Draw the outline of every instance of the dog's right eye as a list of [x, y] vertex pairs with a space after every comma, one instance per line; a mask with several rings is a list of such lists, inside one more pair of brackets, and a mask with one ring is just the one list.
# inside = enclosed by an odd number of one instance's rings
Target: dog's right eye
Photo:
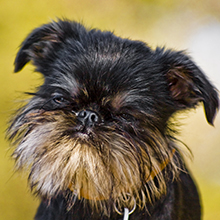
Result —
[[66, 103], [67, 103], [67, 101], [64, 97], [64, 96], [60, 94], [56, 94], [52, 97], [54, 98], [52, 99], [54, 103], [58, 105], [62, 105]]
[[56, 104], [60, 104], [64, 103], [65, 100], [64, 97], [60, 96], [56, 96], [58, 97], [54, 97], [53, 100]]

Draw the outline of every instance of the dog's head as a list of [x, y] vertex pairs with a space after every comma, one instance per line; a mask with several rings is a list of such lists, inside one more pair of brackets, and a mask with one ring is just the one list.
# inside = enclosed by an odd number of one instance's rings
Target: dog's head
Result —
[[[169, 170], [175, 177], [178, 172], [179, 161], [174, 154], [175, 144], [169, 124], [170, 117], [178, 111], [195, 107], [199, 102], [203, 102], [207, 121], [212, 125], [218, 106], [218, 99], [216, 90], [190, 58], [182, 52], [177, 52], [160, 48], [152, 50], [143, 42], [124, 39], [117, 37], [110, 32], [102, 32], [96, 29], [88, 30], [79, 23], [59, 20], [42, 26], [33, 31], [22, 44], [15, 61], [15, 72], [20, 71], [30, 60], [36, 66], [36, 70], [44, 75], [44, 82], [25, 106], [18, 111], [9, 128], [9, 138], [17, 146], [13, 154], [18, 168], [28, 168], [30, 172], [29, 179], [32, 189], [41, 196], [50, 198], [58, 194], [72, 191], [80, 198], [85, 198], [92, 202], [112, 200], [120, 205], [128, 193], [141, 204], [164, 193], [169, 176]], [[127, 206], [133, 206], [133, 198]], [[166, 168], [161, 172], [164, 163]]]

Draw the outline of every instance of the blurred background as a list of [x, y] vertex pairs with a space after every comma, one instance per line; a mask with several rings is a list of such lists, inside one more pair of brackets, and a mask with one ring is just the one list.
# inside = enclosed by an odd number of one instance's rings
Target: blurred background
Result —
[[[153, 49], [157, 46], [164, 46], [178, 50], [187, 50], [196, 62], [207, 74], [216, 87], [220, 88], [220, 0], [214, 0], [130, 0], [40, 0], [36, 1], [24, 0], [0, 0], [0, 124], [0, 220], [26, 220], [33, 219], [39, 200], [32, 196], [27, 186], [27, 174], [14, 173], [13, 162], [10, 157], [12, 151], [4, 137], [7, 123], [11, 114], [25, 97], [22, 92], [31, 91], [42, 82], [40, 74], [33, 72], [34, 68], [29, 64], [21, 73], [13, 74], [13, 63], [19, 45], [30, 31], [34, 28], [53, 19], [60, 17], [81, 21], [89, 27], [97, 27], [101, 29], [114, 31], [117, 36], [146, 41]], [[213, 220], [220, 219], [220, 114], [216, 118], [214, 127], [208, 125], [204, 116], [203, 107], [198, 108], [178, 117], [182, 124], [180, 139], [184, 141], [192, 150], [194, 158], [188, 161], [190, 168], [193, 172], [202, 196], [204, 212], [204, 220]]]

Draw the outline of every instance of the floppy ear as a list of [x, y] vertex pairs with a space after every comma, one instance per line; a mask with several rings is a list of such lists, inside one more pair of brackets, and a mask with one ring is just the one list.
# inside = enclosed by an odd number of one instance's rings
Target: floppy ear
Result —
[[190, 58], [182, 52], [178, 52], [157, 48], [155, 53], [159, 62], [163, 64], [170, 94], [175, 103], [178, 107], [180, 109], [195, 107], [199, 102], [203, 102], [205, 112], [207, 121], [212, 125], [217, 111], [219, 107], [219, 100], [218, 93], [216, 89], [207, 78], [204, 73], [200, 70]]
[[69, 37], [78, 38], [78, 31], [77, 31], [80, 26], [78, 23], [72, 22], [65, 20], [58, 20], [58, 22], [53, 21], [53, 22], [44, 25], [32, 31], [28, 37], [24, 41], [21, 45], [20, 49], [17, 55], [14, 63], [15, 67], [14, 71], [17, 72], [21, 70], [28, 62], [32, 60], [37, 67], [42, 66], [42, 64], [45, 64], [49, 61], [46, 59], [53, 59], [57, 50], [62, 42]]

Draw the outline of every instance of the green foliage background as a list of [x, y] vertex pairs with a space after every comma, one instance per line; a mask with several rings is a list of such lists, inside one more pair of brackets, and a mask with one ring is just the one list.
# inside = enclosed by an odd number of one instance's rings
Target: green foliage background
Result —
[[[32, 29], [40, 25], [58, 17], [63, 17], [83, 22], [89, 27], [97, 27], [103, 30], [112, 30], [119, 36], [143, 40], [153, 47], [157, 45], [171, 47], [183, 50], [187, 45], [187, 40], [191, 33], [204, 24], [208, 24], [213, 18], [216, 22], [220, 22], [220, 0], [187, 0], [183, 1], [175, 0], [40, 0], [36, 1], [24, 0], [0, 0], [0, 220], [24, 220], [33, 219], [39, 201], [31, 195], [27, 187], [26, 174], [21, 175], [14, 172], [13, 167], [14, 163], [10, 157], [11, 151], [9, 148], [9, 143], [4, 139], [6, 126], [10, 116], [25, 97], [21, 92], [28, 91], [32, 91], [34, 87], [39, 85], [42, 81], [40, 74], [33, 72], [33, 67], [29, 64], [21, 73], [13, 74], [13, 64], [16, 53], [21, 42]], [[220, 173], [219, 169], [220, 165], [219, 159], [220, 153], [220, 139], [219, 135], [220, 129], [220, 124], [219, 117], [216, 118], [216, 123], [215, 128], [207, 125], [204, 117], [202, 107], [197, 110], [189, 113], [183, 118], [179, 118], [183, 122], [181, 138], [191, 148], [194, 155], [193, 161], [187, 161], [193, 171], [202, 195], [204, 210], [204, 220], [220, 219]]]

